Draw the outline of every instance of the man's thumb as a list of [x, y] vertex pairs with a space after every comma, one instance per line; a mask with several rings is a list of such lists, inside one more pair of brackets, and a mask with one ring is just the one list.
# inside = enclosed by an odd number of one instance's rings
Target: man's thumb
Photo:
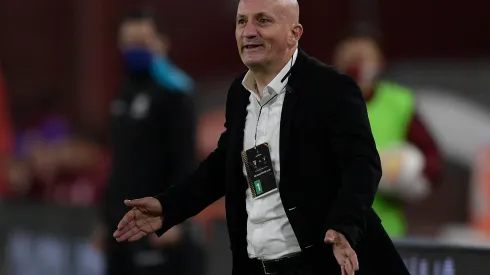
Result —
[[144, 199], [136, 199], [132, 200], [125, 200], [124, 203], [129, 207], [141, 207], [146, 205], [146, 203]]
[[333, 231], [332, 230], [328, 230], [325, 236], [324, 242], [327, 243], [334, 243], [335, 239], [335, 235]]

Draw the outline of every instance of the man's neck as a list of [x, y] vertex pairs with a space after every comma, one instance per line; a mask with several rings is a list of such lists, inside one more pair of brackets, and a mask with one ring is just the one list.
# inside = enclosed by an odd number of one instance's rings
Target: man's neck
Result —
[[293, 49], [286, 59], [286, 56], [281, 62], [277, 62], [276, 65], [272, 65], [268, 67], [260, 68], [250, 68], [250, 70], [253, 74], [256, 82], [258, 96], [262, 97], [264, 88], [276, 77], [291, 59], [296, 49]]
[[277, 76], [282, 69], [283, 67], [279, 68], [281, 69], [271, 70], [251, 70], [254, 76], [256, 82], [257, 92], [261, 98], [263, 95], [263, 91], [266, 86]]

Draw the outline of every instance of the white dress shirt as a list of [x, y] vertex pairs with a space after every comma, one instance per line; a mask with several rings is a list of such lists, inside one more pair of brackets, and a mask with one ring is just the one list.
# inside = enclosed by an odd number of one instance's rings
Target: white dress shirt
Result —
[[[299, 244], [284, 210], [278, 189], [262, 197], [253, 199], [250, 188], [246, 192], [246, 209], [248, 214], [247, 229], [248, 257], [267, 260], [280, 258], [286, 255], [296, 253], [301, 251]], [[296, 60], [298, 50], [296, 50], [292, 58], [281, 71], [263, 90], [262, 98], [257, 94], [255, 79], [250, 71], [245, 75], [242, 84], [251, 94], [249, 98], [244, 135], [244, 151], [255, 146], [255, 133], [257, 138], [256, 145], [267, 142], [269, 146], [274, 173], [278, 186], [280, 181], [280, 165], [279, 146], [281, 114], [286, 90], [287, 79], [281, 81], [288, 73]], [[244, 166], [243, 171], [246, 177], [246, 171]]]

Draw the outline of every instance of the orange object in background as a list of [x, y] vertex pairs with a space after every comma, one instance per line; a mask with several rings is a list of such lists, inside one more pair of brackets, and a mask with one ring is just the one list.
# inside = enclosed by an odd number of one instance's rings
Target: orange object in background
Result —
[[478, 150], [474, 172], [473, 179], [470, 186], [470, 210], [471, 226], [477, 231], [489, 237], [490, 237], [490, 145]]
[[13, 141], [11, 123], [9, 106], [8, 101], [6, 96], [7, 92], [5, 82], [1, 68], [0, 69], [0, 197], [6, 197], [9, 193], [8, 168], [8, 159], [11, 154], [13, 145]]
[[197, 127], [197, 136], [196, 141], [197, 153], [200, 161], [205, 159], [216, 147], [221, 134], [225, 130], [224, 126], [225, 118], [225, 108], [224, 106], [214, 109], [207, 111], [200, 116]]
[[209, 206], [200, 213], [193, 218], [193, 222], [194, 221], [200, 224], [204, 232], [205, 240], [208, 244], [212, 241], [213, 227], [213, 223], [217, 221], [221, 221], [226, 219], [225, 204], [225, 200], [222, 198]]
[[[225, 111], [223, 107], [210, 110], [201, 115], [198, 123], [196, 145], [199, 159], [202, 160], [208, 156], [216, 147], [220, 136], [224, 129]], [[213, 229], [213, 222], [220, 220], [224, 220], [226, 215], [225, 210], [224, 199], [220, 199], [208, 207], [199, 214], [194, 217], [194, 221], [200, 223], [204, 230], [206, 241], [210, 242]]]

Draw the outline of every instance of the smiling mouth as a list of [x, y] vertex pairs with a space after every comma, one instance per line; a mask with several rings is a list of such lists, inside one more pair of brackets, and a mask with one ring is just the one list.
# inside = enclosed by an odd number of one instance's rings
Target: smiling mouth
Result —
[[248, 45], [244, 46], [244, 49], [249, 50], [256, 49], [262, 46], [260, 45]]

